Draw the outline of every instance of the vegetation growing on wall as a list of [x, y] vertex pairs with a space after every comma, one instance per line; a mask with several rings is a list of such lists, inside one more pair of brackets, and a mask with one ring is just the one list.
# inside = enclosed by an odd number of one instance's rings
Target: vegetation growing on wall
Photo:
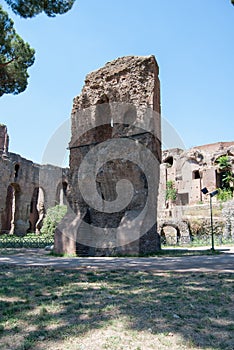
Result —
[[224, 170], [230, 169], [231, 168], [231, 164], [230, 159], [227, 155], [222, 155], [224, 156], [220, 156], [216, 161], [219, 167], [219, 169]]
[[34, 63], [34, 56], [35, 52], [16, 32], [13, 25], [13, 21], [9, 18], [7, 13], [0, 7], [0, 30], [1, 34], [0, 41], [0, 96], [10, 93], [17, 94], [22, 92], [26, 89], [28, 81], [27, 81], [29, 76], [27, 71], [30, 66]]
[[228, 200], [231, 200], [233, 197], [233, 191], [230, 189], [220, 189], [219, 187], [218, 192], [219, 190], [217, 197], [219, 201], [224, 202]]
[[217, 162], [219, 170], [221, 171], [221, 187], [219, 188], [218, 199], [221, 201], [225, 201], [229, 200], [233, 198], [234, 181], [234, 177], [232, 171], [232, 166], [230, 158], [228, 155], [224, 155], [220, 157], [219, 157], [216, 162]]
[[176, 199], [177, 192], [175, 188], [175, 183], [171, 180], [170, 180], [166, 182], [166, 195], [165, 195], [167, 202], [168, 200], [175, 201]]

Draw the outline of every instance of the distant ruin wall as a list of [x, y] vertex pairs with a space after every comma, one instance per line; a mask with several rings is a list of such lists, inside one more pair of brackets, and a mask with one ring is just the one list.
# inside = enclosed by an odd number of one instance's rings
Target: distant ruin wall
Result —
[[[158, 201], [158, 214], [160, 225], [165, 227], [167, 222], [186, 222], [189, 227], [192, 234], [197, 232], [200, 234], [210, 234], [210, 196], [203, 194], [201, 190], [206, 186], [210, 193], [218, 188], [223, 189], [226, 185], [222, 182], [226, 169], [220, 169], [217, 160], [222, 156], [228, 156], [230, 163], [230, 167], [229, 172], [234, 174], [234, 142], [218, 142], [213, 144], [197, 146], [187, 150], [177, 149], [171, 149], [163, 151], [162, 156], [162, 163], [160, 167], [160, 181]], [[225, 238], [232, 238], [234, 235], [233, 202], [232, 200], [225, 203], [220, 202], [216, 195], [212, 199], [214, 230], [216, 234]], [[176, 192], [176, 198], [174, 201], [166, 199], [166, 189], [168, 181], [172, 183]], [[180, 234], [181, 241], [186, 241], [188, 236], [187, 229], [179, 228], [177, 225], [177, 230]]]
[[63, 183], [67, 181], [67, 169], [62, 168], [50, 165], [39, 165], [16, 154], [8, 152], [9, 139], [6, 126], [0, 126], [0, 151], [0, 177], [0, 233], [15, 234], [25, 234], [28, 232], [39, 232], [40, 228], [37, 224], [39, 217], [42, 213], [45, 214], [47, 209], [61, 203], [61, 192], [64, 187]]

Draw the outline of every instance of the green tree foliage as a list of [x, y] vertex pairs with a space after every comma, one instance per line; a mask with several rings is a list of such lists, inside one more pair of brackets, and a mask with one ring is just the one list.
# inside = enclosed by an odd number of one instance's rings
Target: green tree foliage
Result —
[[[14, 24], [7, 14], [0, 5], [0, 97], [4, 94], [18, 94], [22, 92], [27, 88], [29, 74], [28, 76], [27, 70], [34, 62], [35, 56], [35, 52], [16, 32], [13, 26]], [[49, 17], [53, 17], [59, 14], [63, 14], [70, 10], [76, 0], [46, 0], [42, 1], [32, 0], [5, 0], [14, 13], [24, 18], [31, 18], [43, 12]]]
[[231, 171], [227, 171], [224, 175], [222, 179], [222, 180], [224, 183], [229, 185], [230, 188], [232, 183], [233, 185], [234, 179], [233, 175]]
[[177, 191], [176, 191], [174, 182], [170, 180], [166, 182], [166, 200], [170, 200], [175, 201], [176, 199]]
[[231, 163], [230, 158], [226, 155], [222, 155], [224, 156], [220, 156], [217, 160], [216, 162], [217, 162], [220, 169], [223, 170], [230, 170], [231, 168]]
[[30, 47], [28, 43], [24, 42], [22, 38], [17, 34], [13, 26], [14, 25], [13, 21], [9, 18], [7, 13], [0, 7], [0, 96], [10, 93], [17, 94], [22, 92], [26, 89], [28, 76], [27, 70], [34, 62], [34, 57], [35, 51]]
[[222, 170], [222, 179], [221, 188], [219, 188], [218, 199], [223, 202], [229, 200], [233, 198], [233, 189], [234, 177], [232, 171], [232, 166], [230, 158], [228, 155], [224, 155], [220, 157], [219, 157], [216, 162], [217, 162], [219, 169]]
[[75, 0], [46, 0], [42, 1], [34, 0], [5, 0], [6, 2], [11, 8], [14, 13], [24, 18], [31, 18], [43, 12], [48, 16], [51, 17], [57, 16], [55, 15], [59, 14], [63, 14], [70, 10], [74, 4]]
[[219, 190], [217, 197], [219, 201], [223, 202], [233, 199], [233, 193], [231, 189], [232, 188], [228, 188], [220, 189], [219, 187], [218, 192]]
[[232, 172], [232, 165], [229, 156], [225, 155], [224, 155], [220, 157], [216, 161], [218, 164], [219, 169], [223, 171], [222, 177], [222, 181], [226, 188], [232, 187], [230, 184], [234, 182], [234, 178]]
[[52, 207], [47, 210], [46, 216], [44, 220], [43, 221], [43, 225], [41, 231], [42, 234], [54, 235], [55, 230], [57, 226], [62, 219], [65, 215], [67, 211], [67, 207], [64, 205], [57, 205], [54, 207]]

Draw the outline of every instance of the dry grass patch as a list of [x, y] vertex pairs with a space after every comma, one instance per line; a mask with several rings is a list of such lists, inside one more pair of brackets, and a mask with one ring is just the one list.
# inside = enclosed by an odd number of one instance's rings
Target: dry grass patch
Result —
[[38, 267], [26, 268], [5, 265], [0, 267], [0, 350], [25, 350], [30, 349], [39, 350], [97, 350], [129, 350], [203, 349], [210, 350], [233, 350], [234, 310], [233, 275], [219, 273], [164, 273], [158, 274], [151, 272], [123, 271], [89, 271], [85, 273], [81, 271], [56, 271], [55, 269]]

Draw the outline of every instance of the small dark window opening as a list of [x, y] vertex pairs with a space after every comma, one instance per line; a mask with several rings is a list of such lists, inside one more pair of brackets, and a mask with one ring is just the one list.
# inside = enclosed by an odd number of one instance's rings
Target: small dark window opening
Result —
[[62, 182], [62, 186], [64, 195], [67, 196], [67, 186], [68, 186], [67, 182]]
[[193, 179], [200, 179], [201, 177], [199, 170], [195, 170], [194, 172], [193, 170]]
[[164, 163], [169, 164], [171, 167], [173, 164], [173, 158], [174, 157], [170, 156], [169, 157], [165, 159]]
[[16, 180], [18, 177], [19, 168], [20, 168], [19, 164], [16, 164], [14, 169], [15, 171], [14, 176]]

